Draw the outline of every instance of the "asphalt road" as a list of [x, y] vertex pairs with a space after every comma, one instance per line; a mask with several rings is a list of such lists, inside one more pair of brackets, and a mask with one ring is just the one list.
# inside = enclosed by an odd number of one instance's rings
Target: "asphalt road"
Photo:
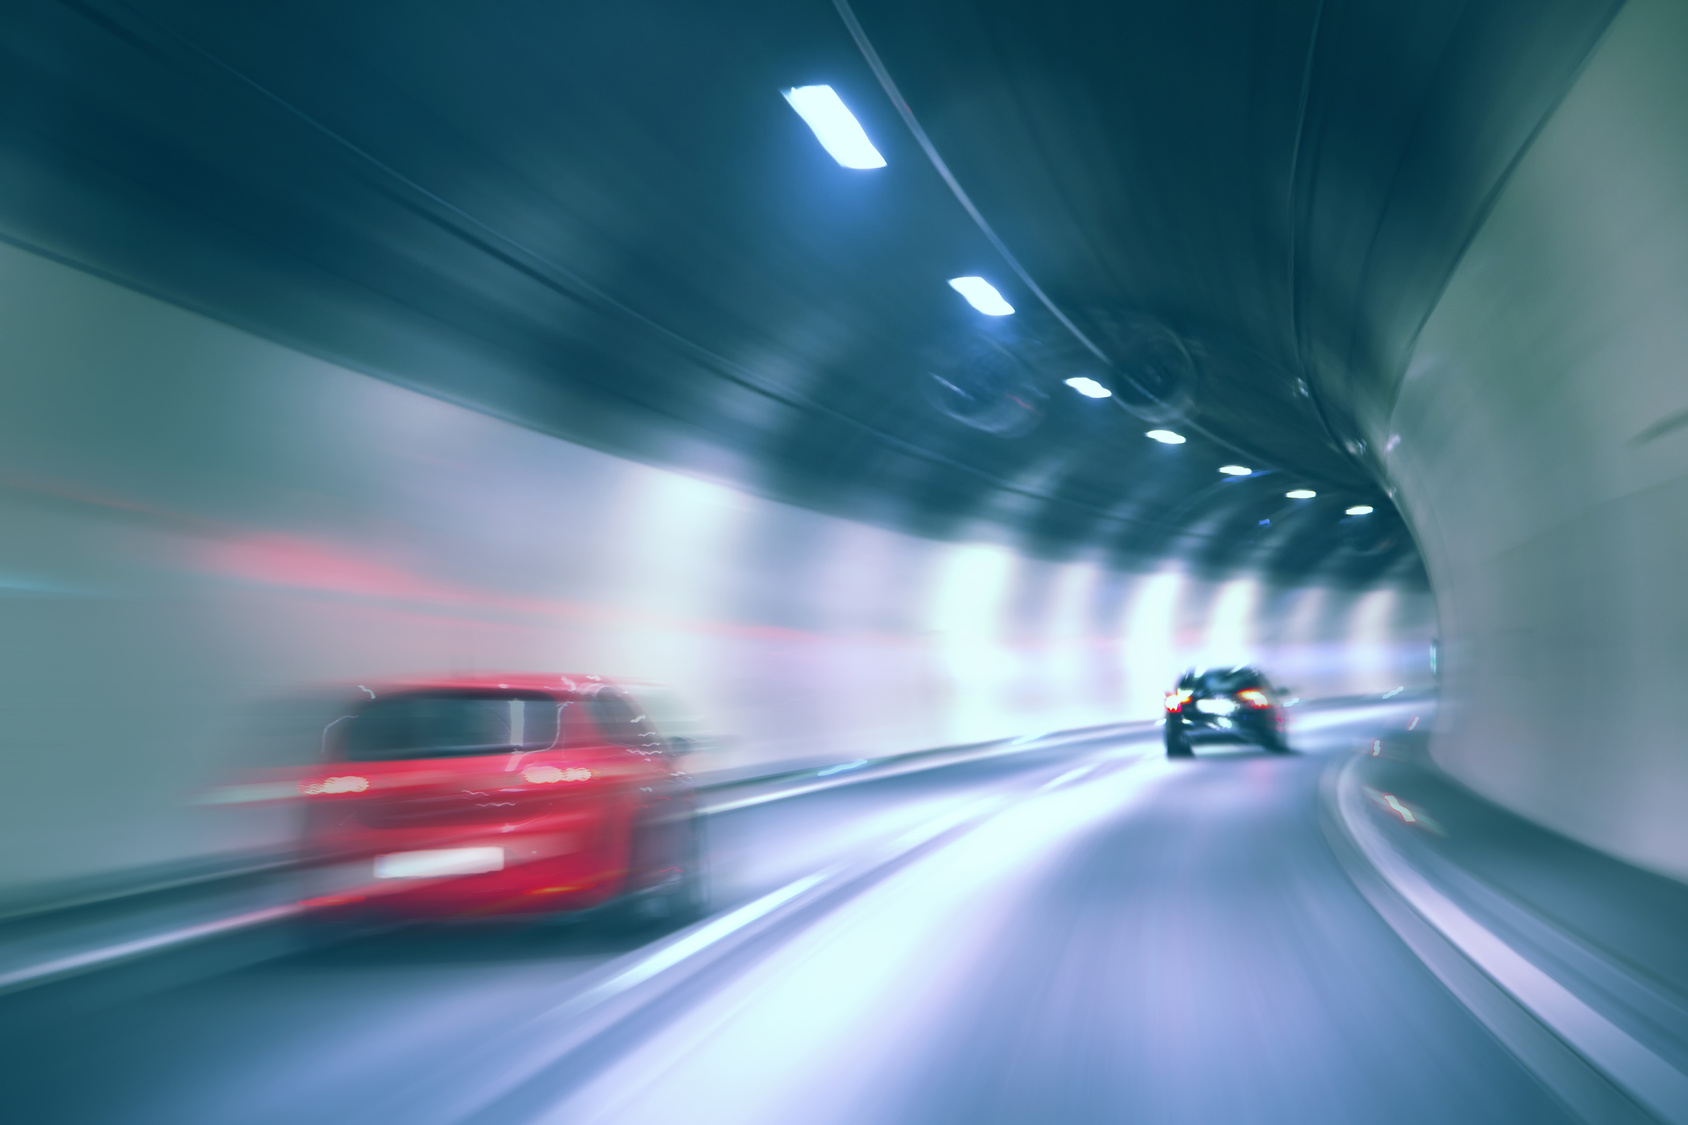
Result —
[[[1054, 748], [838, 788], [716, 815], [709, 827], [715, 909], [726, 910], [989, 796], [1004, 799], [991, 815], [701, 984], [685, 1007], [635, 1026], [520, 1119], [553, 1122], [894, 1123], [1279, 1122], [1558, 1122], [1565, 1113], [1420, 964], [1352, 886], [1325, 844], [1317, 822], [1318, 777], [1331, 758], [1386, 718], [1364, 709], [1304, 716], [1297, 756], [1226, 750], [1168, 763], [1148, 739]], [[581, 978], [635, 944], [577, 925], [488, 925], [403, 931], [304, 952], [177, 985], [147, 986], [139, 965], [67, 989], [61, 1005], [47, 991], [0, 1009], [0, 1105], [8, 1122], [227, 1125], [410, 1121], [430, 1089], [483, 1080], [465, 1061], [578, 990]]]

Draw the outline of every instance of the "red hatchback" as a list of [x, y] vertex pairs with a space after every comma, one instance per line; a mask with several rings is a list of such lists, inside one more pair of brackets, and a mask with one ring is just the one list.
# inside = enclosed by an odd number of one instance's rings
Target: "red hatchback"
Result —
[[702, 910], [701, 843], [693, 789], [676, 762], [683, 745], [656, 731], [631, 692], [593, 676], [505, 675], [366, 688], [372, 696], [324, 732], [324, 767], [300, 782], [317, 893], [305, 906], [369, 906], [401, 917], [456, 917], [548, 913], [606, 907], [629, 917], [681, 922]]

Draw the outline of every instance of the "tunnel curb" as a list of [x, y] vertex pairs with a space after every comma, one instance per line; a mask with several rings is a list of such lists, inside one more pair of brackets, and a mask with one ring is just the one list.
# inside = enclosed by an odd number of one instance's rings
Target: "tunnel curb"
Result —
[[1360, 757], [1328, 768], [1321, 780], [1320, 823], [1330, 847], [1357, 888], [1416, 956], [1493, 1035], [1549, 1090], [1580, 1118], [1595, 1123], [1688, 1122], [1688, 1079], [1634, 1038], [1605, 1019], [1446, 896], [1368, 821], [1357, 775]]

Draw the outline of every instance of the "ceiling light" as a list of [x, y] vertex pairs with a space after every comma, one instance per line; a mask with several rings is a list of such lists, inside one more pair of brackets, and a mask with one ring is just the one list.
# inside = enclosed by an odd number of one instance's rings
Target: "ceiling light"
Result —
[[1373, 507], [1369, 505], [1356, 505], [1346, 509], [1346, 515], [1357, 516], [1370, 514], [1374, 511]]
[[1285, 493], [1287, 498], [1296, 499], [1310, 499], [1316, 497], [1316, 492], [1309, 489], [1295, 489]]
[[1065, 384], [1071, 387], [1079, 393], [1087, 397], [1099, 399], [1111, 397], [1112, 393], [1110, 389], [1091, 378], [1082, 376], [1065, 379]]
[[841, 165], [847, 168], [864, 170], [885, 167], [886, 161], [873, 145], [860, 124], [831, 87], [826, 85], [814, 85], [783, 90], [783, 96], [809, 126], [828, 153]]
[[1220, 466], [1218, 471], [1224, 474], [1237, 477], [1250, 476], [1254, 472], [1251, 468], [1234, 464]]
[[1003, 316], [1012, 314], [1015, 310], [988, 281], [976, 276], [952, 278], [947, 283], [963, 296], [977, 311], [990, 316]]
[[1150, 438], [1164, 444], [1184, 444], [1187, 440], [1184, 436], [1168, 430], [1159, 429], [1149, 431], [1145, 434]]

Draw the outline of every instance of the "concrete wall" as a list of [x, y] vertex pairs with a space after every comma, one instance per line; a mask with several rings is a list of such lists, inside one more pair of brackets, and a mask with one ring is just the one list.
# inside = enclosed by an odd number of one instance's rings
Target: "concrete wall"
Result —
[[1681, 713], [1688, 674], [1688, 16], [1681, 0], [1630, 0], [1561, 106], [1515, 171], [1424, 329], [1392, 412], [1375, 420], [1374, 433], [1416, 528], [1439, 602], [1445, 649], [1445, 707], [1433, 753], [1446, 768], [1482, 792], [1561, 831], [1644, 864], [1688, 878], [1688, 756]]
[[271, 846], [286, 838], [287, 821], [258, 807], [195, 805], [195, 797], [251, 768], [298, 759], [314, 749], [313, 711], [296, 699], [321, 687], [437, 671], [531, 669], [597, 672], [672, 684], [726, 740], [697, 764], [702, 771], [839, 760], [1156, 714], [1163, 688], [1187, 661], [1258, 657], [1305, 693], [1349, 693], [1422, 680], [1431, 613], [1425, 594], [1267, 590], [1246, 577], [1217, 587], [1173, 572], [1142, 577], [1024, 559], [993, 542], [930, 542], [773, 503], [720, 484], [617, 459], [316, 360], [12, 247], [0, 247], [0, 386], [0, 616], [4, 783], [0, 788], [0, 898], [38, 895], [77, 879]]

